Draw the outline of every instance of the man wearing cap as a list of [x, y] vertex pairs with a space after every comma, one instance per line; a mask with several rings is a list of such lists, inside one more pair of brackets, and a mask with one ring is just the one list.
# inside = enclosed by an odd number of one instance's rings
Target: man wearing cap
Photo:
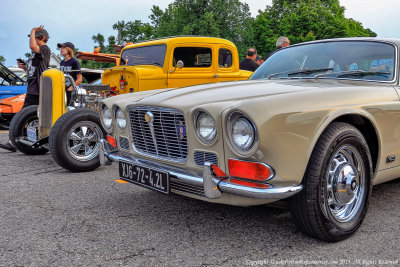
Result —
[[[30, 57], [27, 62], [26, 70], [28, 75], [27, 84], [27, 92], [24, 103], [23, 108], [32, 105], [39, 105], [39, 97], [40, 89], [39, 91], [40, 77], [42, 72], [49, 68], [50, 54], [50, 48], [46, 44], [49, 38], [48, 32], [44, 28], [41, 24], [41, 27], [33, 28], [30, 35], [28, 35], [29, 39], [29, 43], [32, 53]], [[15, 152], [16, 148], [9, 141], [4, 144], [0, 144], [0, 148]]]
[[[77, 86], [82, 82], [82, 76], [79, 62], [74, 58], [74, 50], [75, 48], [72, 42], [66, 42], [64, 43], [58, 43], [57, 46], [60, 50], [60, 54], [64, 57], [60, 64], [60, 70], [66, 74], [71, 75], [75, 82], [76, 87]], [[71, 80], [66, 79], [65, 84], [67, 96], [67, 103], [69, 106], [71, 99], [71, 93], [73, 89], [73, 87], [70, 81]]]
[[255, 60], [257, 56], [257, 51], [255, 48], [251, 48], [247, 50], [246, 59], [243, 60], [239, 62], [239, 68], [242, 70], [255, 71], [259, 66], [255, 61]]

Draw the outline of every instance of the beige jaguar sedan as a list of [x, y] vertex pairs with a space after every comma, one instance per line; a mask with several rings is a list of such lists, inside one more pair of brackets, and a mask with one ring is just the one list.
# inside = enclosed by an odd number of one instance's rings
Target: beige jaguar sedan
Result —
[[365, 217], [373, 185], [385, 182], [400, 177], [400, 121], [399, 52], [400, 40], [368, 38], [322, 40], [298, 44], [277, 51], [254, 73], [249, 81], [231, 82], [195, 86], [179, 89], [167, 89], [123, 95], [104, 100], [101, 111], [101, 118], [104, 128], [108, 133], [107, 139], [101, 141], [101, 164], [107, 165], [118, 161], [120, 179], [166, 194], [174, 193], [215, 203], [244, 206], [265, 204], [279, 200], [287, 201], [293, 216], [303, 231], [314, 237], [327, 241], [337, 241], [345, 239], [357, 231]]

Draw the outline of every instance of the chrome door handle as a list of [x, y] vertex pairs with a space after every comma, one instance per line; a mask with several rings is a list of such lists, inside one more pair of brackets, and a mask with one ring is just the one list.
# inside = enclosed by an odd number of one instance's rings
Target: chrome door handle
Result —
[[214, 78], [216, 78], [220, 76], [218, 74], [214, 74]]

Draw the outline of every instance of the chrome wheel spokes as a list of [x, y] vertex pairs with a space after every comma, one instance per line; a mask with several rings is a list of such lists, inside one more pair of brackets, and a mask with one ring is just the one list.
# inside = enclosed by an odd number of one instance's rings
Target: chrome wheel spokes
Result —
[[99, 146], [98, 142], [102, 137], [102, 131], [100, 128], [100, 126], [93, 122], [89, 121], [85, 121], [77, 123], [73, 126], [67, 135], [67, 149], [70, 155], [75, 159], [81, 161], [88, 161], [94, 158], [98, 155], [99, 151]]

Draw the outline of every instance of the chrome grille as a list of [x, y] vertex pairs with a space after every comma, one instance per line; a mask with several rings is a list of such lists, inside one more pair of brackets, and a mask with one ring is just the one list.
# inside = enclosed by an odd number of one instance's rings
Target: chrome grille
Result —
[[[128, 107], [128, 111], [131, 127], [133, 146], [138, 152], [169, 160], [184, 161], [187, 159], [187, 138], [186, 134], [182, 135], [178, 134], [178, 128], [185, 128], [185, 120], [182, 112], [178, 110], [174, 109], [156, 107], [140, 106], [133, 106]], [[145, 120], [145, 114], [150, 111], [154, 117], [153, 127], [154, 131], [154, 140], [150, 125]]]
[[119, 139], [119, 144], [121, 149], [129, 150], [129, 142], [128, 138], [124, 137], [121, 136]]
[[209, 162], [213, 164], [218, 165], [218, 161], [217, 156], [215, 153], [209, 152], [199, 151], [195, 151], [194, 154], [194, 160], [196, 164], [203, 167], [205, 162]]
[[204, 191], [203, 187], [196, 186], [180, 182], [173, 179], [175, 177], [171, 177], [171, 182], [170, 184], [171, 190], [179, 191], [185, 193], [193, 194], [204, 197]]

